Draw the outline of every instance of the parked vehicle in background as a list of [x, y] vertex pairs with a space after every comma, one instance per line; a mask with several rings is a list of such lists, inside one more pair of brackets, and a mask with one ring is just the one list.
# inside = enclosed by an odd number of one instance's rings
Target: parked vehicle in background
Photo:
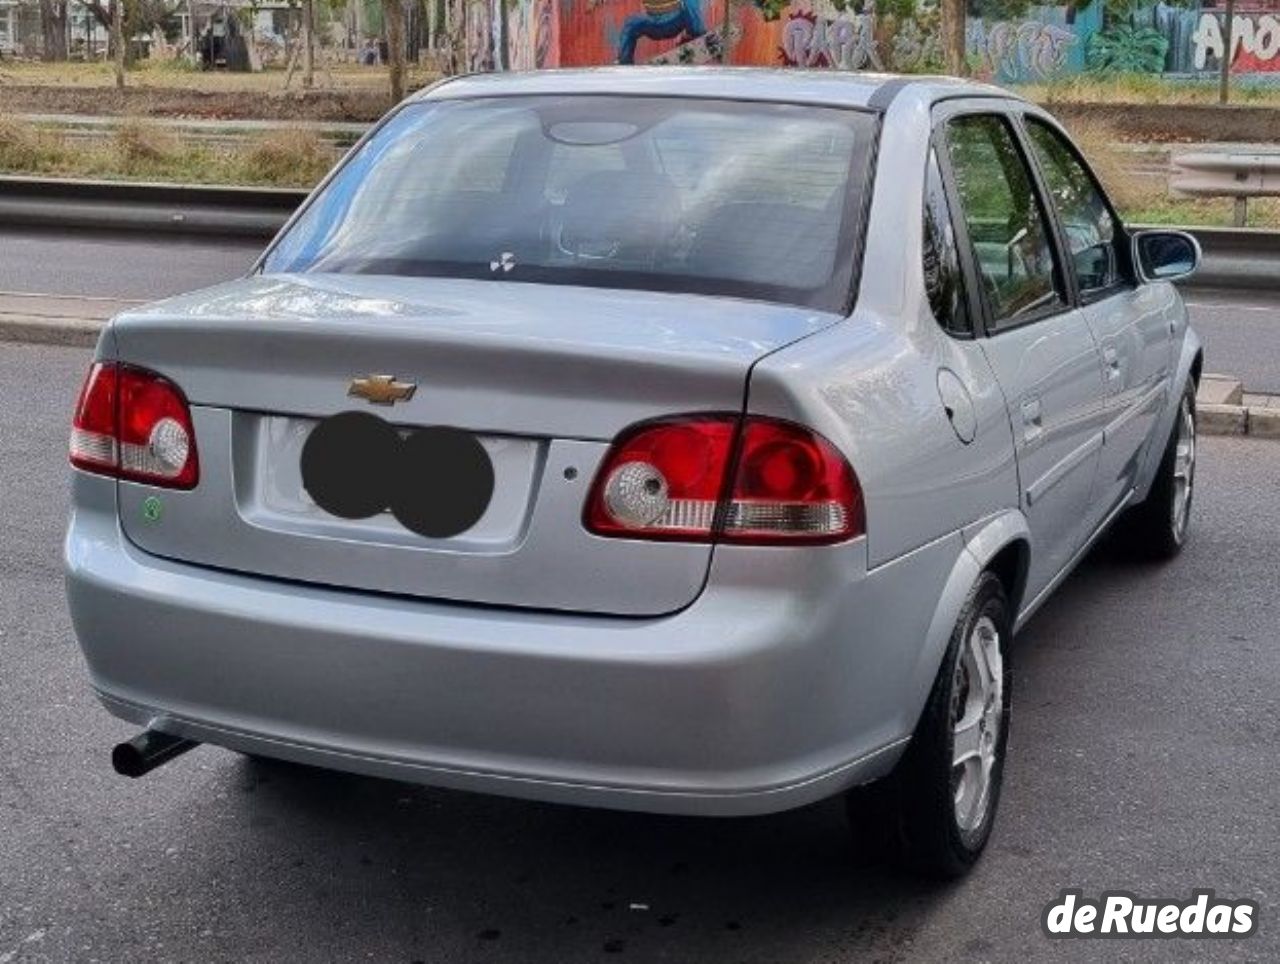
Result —
[[1172, 280], [1195, 270], [1199, 250], [1186, 234], [1126, 231], [1080, 154], [1046, 112], [992, 87], [936, 79], [659, 68], [466, 77], [439, 85], [398, 107], [311, 197], [247, 278], [122, 314], [104, 333], [77, 408], [71, 442], [74, 504], [66, 545], [68, 600], [95, 689], [110, 712], [149, 728], [116, 762], [139, 774], [194, 741], [355, 772], [553, 801], [701, 815], [767, 814], [845, 792], [855, 830], [930, 874], [963, 873], [984, 849], [996, 812], [1009, 734], [1012, 637], [1113, 521], [1153, 556], [1174, 556], [1185, 542], [1195, 477], [1194, 390], [1202, 354]]

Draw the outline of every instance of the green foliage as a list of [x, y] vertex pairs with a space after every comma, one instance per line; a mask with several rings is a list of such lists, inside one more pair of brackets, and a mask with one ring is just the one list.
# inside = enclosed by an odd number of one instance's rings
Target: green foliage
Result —
[[764, 21], [777, 21], [790, 4], [790, 0], [755, 0], [756, 6], [761, 10]]
[[921, 10], [918, 0], [881, 0], [876, 5], [877, 14], [887, 14], [899, 21], [917, 20], [926, 16], [930, 11]]
[[[1104, 0], [1104, 19], [1106, 23], [1111, 24], [1133, 21], [1140, 12], [1151, 10], [1151, 0]], [[1199, 4], [1200, 0], [1163, 0], [1164, 5], [1179, 8], [1187, 8]], [[1088, 3], [1081, 3], [1077, 0], [1077, 9], [1083, 9]]]
[[1032, 0], [968, 0], [967, 11], [969, 16], [973, 18], [981, 18], [988, 22], [1010, 21], [1023, 19], [1032, 4]]
[[[1052, 0], [967, 0], [967, 12], [970, 17], [983, 19], [990, 22], [1023, 20], [1027, 17], [1032, 6], [1046, 6], [1055, 5]], [[1057, 5], [1078, 11], [1083, 10], [1090, 6], [1093, 0], [1067, 0]], [[1111, 0], [1111, 2], [1125, 2], [1125, 0]], [[1145, 0], [1131, 0], [1140, 3]]]
[[1162, 72], [1170, 42], [1161, 32], [1149, 27], [1137, 27], [1127, 23], [1117, 23], [1090, 39], [1087, 51], [1087, 64], [1090, 70], [1106, 74], [1152, 74]]
[[[793, 0], [754, 0], [756, 7], [761, 10], [764, 21], [776, 21], [792, 6]], [[887, 0], [876, 5], [877, 12], [884, 13], [888, 12], [899, 13], [909, 17], [915, 14], [919, 0]], [[868, 12], [869, 5], [866, 0], [829, 0], [836, 14], [860, 14]]]

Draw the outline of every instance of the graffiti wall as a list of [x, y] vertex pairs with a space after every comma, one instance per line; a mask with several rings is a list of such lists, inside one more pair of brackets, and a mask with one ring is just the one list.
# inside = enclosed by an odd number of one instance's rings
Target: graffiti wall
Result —
[[609, 63], [695, 63], [718, 62], [724, 58], [720, 44], [727, 0], [560, 0], [561, 18], [561, 62], [564, 66]]
[[[1232, 70], [1236, 72], [1280, 72], [1280, 3], [1262, 6], [1245, 2], [1238, 5], [1233, 20], [1231, 51]], [[1188, 48], [1190, 62], [1179, 66], [1193, 71], [1218, 70], [1226, 50], [1225, 21], [1220, 12], [1212, 9], [1181, 12], [1184, 28], [1195, 21]]]
[[[467, 10], [468, 64], [471, 70], [652, 63], [767, 65], [819, 69], [917, 72], [942, 70], [937, 0], [470, 0]], [[965, 35], [968, 67], [973, 75], [1002, 83], [1039, 82], [1083, 72], [1135, 73], [1183, 77], [1215, 74], [1229, 55], [1234, 73], [1280, 76], [1280, 0], [1239, 0], [1231, 39], [1224, 37], [1222, 0], [1139, 0], [1128, 8], [1116, 0], [1075, 0], [1071, 3], [1043, 5], [1015, 0], [971, 0]]]

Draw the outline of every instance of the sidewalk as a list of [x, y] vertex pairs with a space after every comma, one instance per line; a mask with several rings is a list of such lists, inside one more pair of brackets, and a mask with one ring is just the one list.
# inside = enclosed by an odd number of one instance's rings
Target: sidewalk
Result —
[[1197, 430], [1199, 434], [1244, 435], [1280, 439], [1280, 395], [1245, 392], [1240, 380], [1228, 376], [1206, 373], [1202, 377], [1197, 394]]
[[114, 315], [142, 302], [117, 299], [0, 292], [0, 340], [87, 347], [94, 346], [104, 323]]

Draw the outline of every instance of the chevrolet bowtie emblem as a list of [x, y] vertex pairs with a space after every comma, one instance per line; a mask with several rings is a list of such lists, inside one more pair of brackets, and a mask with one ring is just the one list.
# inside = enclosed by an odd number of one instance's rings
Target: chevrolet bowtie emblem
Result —
[[362, 398], [376, 405], [392, 405], [397, 402], [410, 400], [416, 390], [416, 384], [396, 381], [395, 376], [391, 375], [372, 374], [367, 376], [352, 378], [347, 395]]

